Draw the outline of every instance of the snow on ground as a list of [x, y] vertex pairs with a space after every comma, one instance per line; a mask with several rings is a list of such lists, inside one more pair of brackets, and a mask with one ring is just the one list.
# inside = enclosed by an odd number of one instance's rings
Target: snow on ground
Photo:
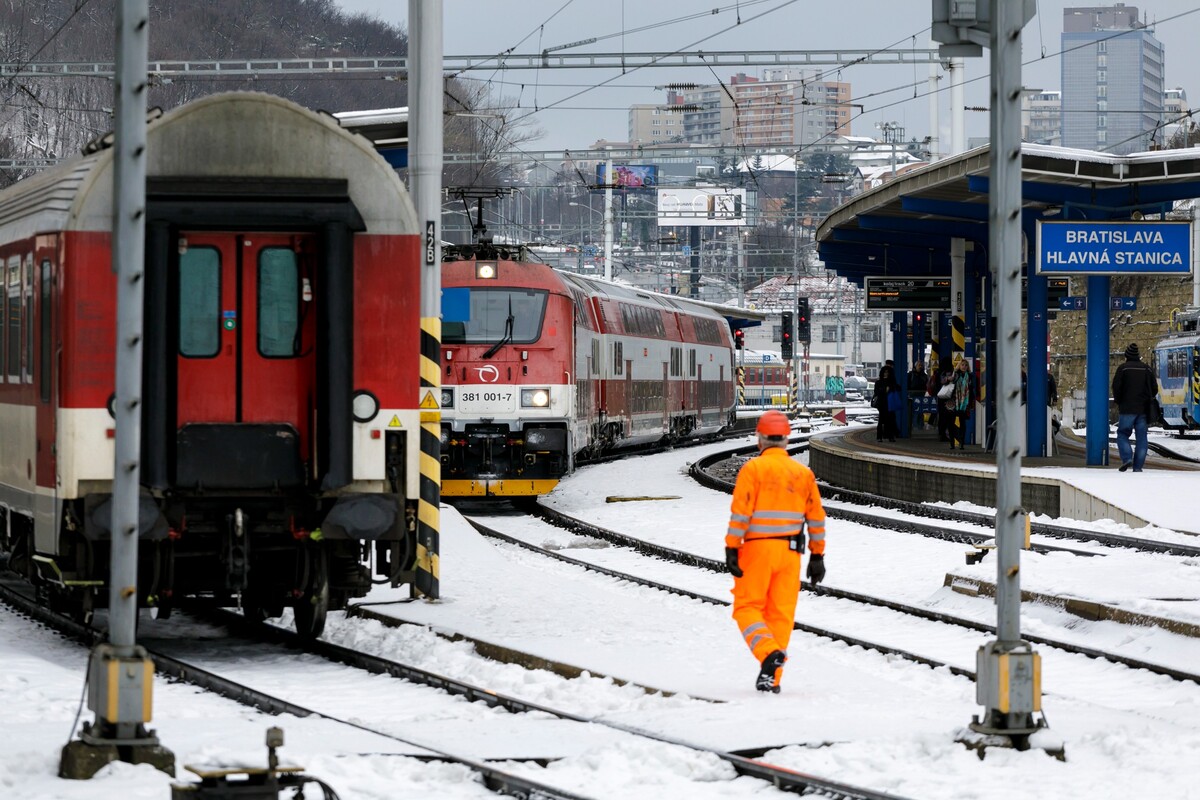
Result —
[[[1200, 798], [1193, 761], [1200, 744], [1200, 686], [1045, 649], [1045, 709], [1051, 726], [1041, 741], [1066, 744], [1066, 764], [1043, 752], [991, 751], [984, 761], [954, 741], [978, 707], [970, 680], [797, 632], [780, 696], [762, 696], [751, 689], [755, 668], [727, 609], [633, 586], [480, 537], [453, 508], [442, 514], [441, 576], [444, 599], [437, 603], [403, 602], [405, 590], [379, 589], [366, 600], [376, 609], [416, 623], [397, 630], [334, 614], [327, 638], [582, 714], [715, 747], [776, 747], [766, 759], [792, 768], [913, 798], [1104, 797]], [[282, 723], [289, 740], [281, 755], [334, 785], [343, 798], [424, 797], [457, 798], [489, 795], [466, 770], [395, 755], [403, 745], [325, 720], [272, 718], [161, 678], [157, 683], [154, 725], [180, 762], [264, 761], [264, 728]], [[0, 758], [0, 787], [21, 798], [165, 797], [168, 779], [148, 768], [113, 764], [89, 782], [66, 782], [53, 777], [79, 701], [86, 651], [7, 613], [0, 613], [0, 649], [7, 667], [0, 683], [11, 743]], [[547, 500], [564, 511], [651, 541], [721, 559], [729, 497], [697, 487], [686, 475], [686, 466], [716, 445], [581, 469]], [[676, 747], [619, 738], [583, 742], [570, 756], [543, 766], [527, 762], [506, 767], [591, 797], [750, 797], [776, 793], [762, 782], [736, 777], [722, 761]], [[829, 584], [991, 622], [990, 602], [953, 593], [942, 585], [947, 573], [994, 578], [994, 560], [967, 568], [962, 546], [830, 521]], [[1023, 553], [1024, 587], [1070, 592], [1176, 616], [1200, 595], [1196, 560], [1109, 551], [1102, 557]], [[468, 710], [463, 702], [426, 712], [389, 678], [364, 679], [350, 671], [337, 691], [306, 680], [314, 665], [301, 658], [250, 668], [236, 651], [215, 649], [210, 657], [245, 675], [269, 676], [279, 691], [329, 707], [394, 709], [394, 727], [420, 743], [422, 728], [473, 720], [477, 739], [512, 736], [514, 715]], [[800, 619], [878, 641], [903, 642], [907, 649], [972, 668], [975, 648], [987, 638], [804, 592], [799, 603]], [[1023, 625], [1028, 630], [1192, 669], [1200, 660], [1198, 641], [1151, 629], [1075, 620], [1053, 609], [1027, 607]], [[506, 523], [515, 535], [544, 542], [567, 553], [727, 599], [729, 576], [653, 562], [512, 516]], [[668, 698], [594, 677], [573, 680], [477, 659], [467, 645], [437, 638], [435, 630], [455, 631], [683, 695]], [[681, 495], [677, 501], [606, 503], [607, 496]], [[1141, 485], [1115, 480], [1110, 490], [1142, 492]]]
[[[155, 682], [153, 726], [164, 745], [175, 753], [179, 780], [187, 780], [184, 764], [229, 763], [265, 765], [267, 754], [264, 744], [267, 727], [280, 726], [285, 730], [285, 745], [279, 752], [283, 763], [298, 764], [335, 787], [343, 798], [379, 800], [400, 796], [454, 798], [494, 797], [467, 768], [450, 765], [431, 765], [397, 753], [413, 750], [394, 741], [321, 718], [274, 717], [160, 676]], [[0, 756], [0, 796], [25, 800], [93, 800], [97, 798], [162, 800], [170, 795], [170, 777], [149, 767], [116, 763], [104, 768], [91, 781], [70, 781], [57, 778], [61, 747], [68, 742], [79, 706], [88, 650], [6, 610], [0, 612], [0, 658], [5, 666], [0, 679], [0, 699], [5, 709], [5, 746]], [[80, 720], [89, 722], [94, 715], [84, 706]]]

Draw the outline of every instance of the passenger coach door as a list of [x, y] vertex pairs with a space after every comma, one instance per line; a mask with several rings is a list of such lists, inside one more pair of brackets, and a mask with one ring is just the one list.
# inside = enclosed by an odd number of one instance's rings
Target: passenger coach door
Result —
[[313, 237], [306, 235], [207, 233], [181, 233], [178, 242], [178, 266], [173, 292], [178, 303], [176, 374], [177, 482], [186, 485], [292, 485], [311, 472], [316, 353], [313, 289]]

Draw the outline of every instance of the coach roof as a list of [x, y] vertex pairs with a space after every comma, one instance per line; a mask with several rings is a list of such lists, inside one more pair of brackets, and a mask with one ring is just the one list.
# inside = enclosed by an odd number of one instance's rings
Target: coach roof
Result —
[[[269, 180], [273, 179], [346, 180], [349, 197], [370, 234], [417, 234], [416, 214], [399, 177], [367, 140], [341, 128], [333, 118], [309, 110], [283, 98], [258, 92], [234, 92], [208, 96], [179, 107], [150, 122], [147, 129], [147, 175], [149, 184], [160, 178]], [[113, 150], [109, 148], [79, 157], [24, 180], [0, 194], [0, 226], [5, 226], [7, 240], [60, 230], [109, 231], [112, 225]]]

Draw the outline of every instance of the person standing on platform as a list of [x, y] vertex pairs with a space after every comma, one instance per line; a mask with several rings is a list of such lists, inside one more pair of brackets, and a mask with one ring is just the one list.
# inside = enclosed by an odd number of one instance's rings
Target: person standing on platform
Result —
[[949, 440], [949, 429], [952, 422], [953, 416], [946, 401], [939, 397], [939, 393], [944, 386], [952, 382], [953, 371], [948, 368], [944, 371], [932, 371], [926, 392], [936, 400], [937, 412], [937, 422], [939, 441], [944, 442]]
[[[1140, 359], [1139, 346], [1132, 342], [1125, 350], [1126, 361], [1117, 367], [1112, 383], [1113, 397], [1118, 407], [1117, 447], [1122, 462], [1119, 470], [1124, 473], [1132, 466], [1134, 472], [1142, 472], [1148, 449], [1147, 430], [1151, 404], [1158, 392], [1158, 385], [1153, 370]], [[1136, 447], [1131, 449], [1129, 438], [1131, 432], [1136, 433]]]
[[732, 614], [749, 648], [761, 664], [755, 684], [757, 691], [778, 693], [792, 629], [800, 583], [801, 553], [804, 549], [804, 530], [807, 525], [809, 558], [807, 577], [813, 589], [825, 578], [825, 514], [813, 471], [790, 456], [785, 449], [791, 424], [783, 413], [771, 409], [760, 418], [757, 428], [759, 455], [746, 462], [738, 473], [725, 542], [726, 564], [734, 578]]
[[1061, 428], [1061, 422], [1058, 407], [1059, 400], [1056, 380], [1048, 365], [1047, 370], [1047, 404], [1051, 411], [1051, 415], [1052, 437], [1057, 435]]
[[[907, 383], [908, 395], [911, 407], [912, 401], [925, 395], [930, 376], [925, 371], [923, 362], [916, 361], [907, 376]], [[914, 419], [923, 427], [925, 426], [925, 414], [915, 415]]]
[[950, 450], [955, 449], [955, 441], [959, 442], [957, 448], [964, 451], [968, 419], [975, 399], [974, 378], [967, 358], [963, 357], [958, 363], [953, 374], [954, 392], [949, 404], [952, 412], [952, 423], [950, 427]]
[[899, 392], [899, 385], [895, 379], [893, 367], [886, 365], [880, 369], [879, 376], [874, 385], [872, 404], [878, 411], [878, 416], [876, 440], [881, 441], [885, 438], [894, 443], [898, 431], [895, 412], [892, 408], [893, 402], [890, 396], [895, 392]]

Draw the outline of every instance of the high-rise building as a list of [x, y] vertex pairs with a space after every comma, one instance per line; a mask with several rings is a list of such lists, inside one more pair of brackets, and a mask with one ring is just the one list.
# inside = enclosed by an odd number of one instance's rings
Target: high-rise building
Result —
[[684, 141], [684, 128], [682, 111], [683, 97], [680, 93], [672, 91], [668, 93], [667, 102], [663, 104], [637, 104], [630, 106], [628, 123], [629, 141], [636, 144], [654, 144]]
[[1163, 140], [1169, 146], [1187, 146], [1184, 136], [1191, 127], [1191, 114], [1185, 91], [1182, 87], [1174, 87], [1166, 90], [1164, 97]]
[[695, 108], [683, 114], [684, 137], [687, 142], [699, 145], [715, 145], [732, 144], [734, 140], [734, 102], [723, 86], [717, 85], [700, 86], [684, 91], [684, 101], [687, 106]]
[[1054, 90], [1026, 90], [1022, 96], [1022, 141], [1050, 145], [1060, 145], [1062, 141], [1062, 92]]
[[1118, 3], [1112, 6], [1065, 7], [1062, 40], [1062, 145], [1069, 147], [1123, 154], [1147, 150], [1161, 144], [1164, 90], [1164, 54], [1162, 45], [1144, 23], [1138, 19], [1139, 8]]
[[810, 144], [828, 136], [851, 134], [850, 83], [822, 81], [815, 75], [806, 75], [785, 70], [766, 70], [761, 80], [741, 73], [732, 77], [729, 87], [735, 101], [735, 143], [747, 146], [782, 146]]

